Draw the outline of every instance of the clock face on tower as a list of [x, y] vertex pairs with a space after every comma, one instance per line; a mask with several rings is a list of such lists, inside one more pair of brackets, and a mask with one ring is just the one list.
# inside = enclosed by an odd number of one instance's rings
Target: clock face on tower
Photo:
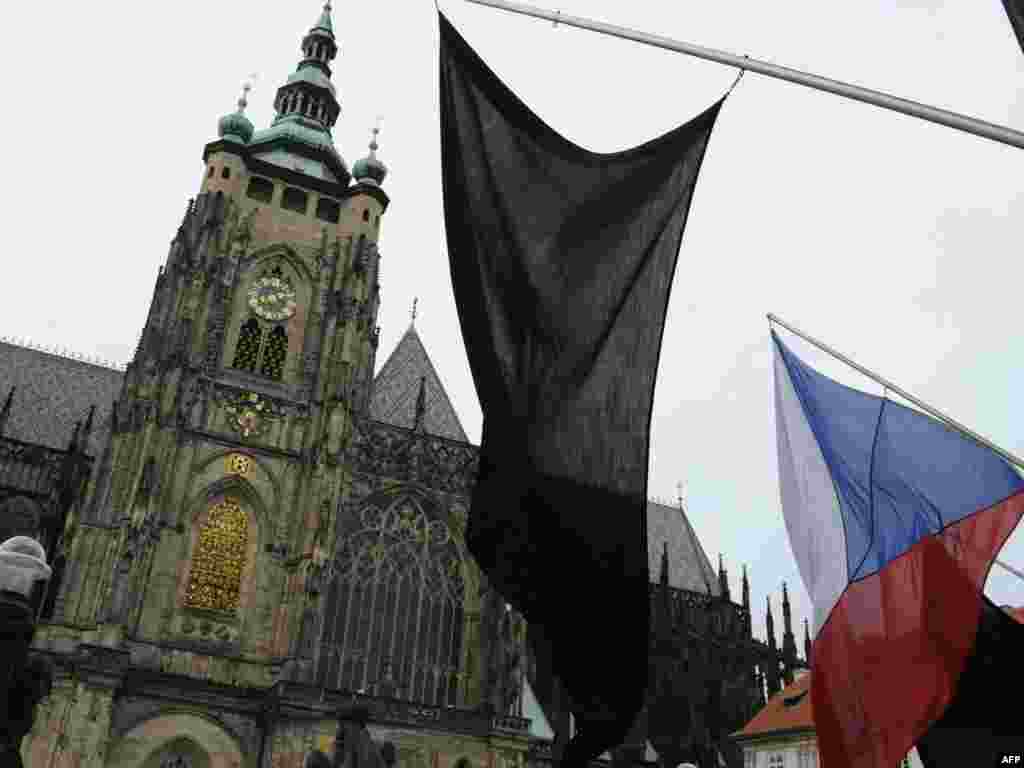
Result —
[[276, 321], [287, 319], [293, 315], [296, 307], [295, 296], [295, 291], [287, 280], [281, 277], [273, 275], [265, 275], [256, 280], [249, 290], [248, 295], [248, 304], [254, 313], [265, 320]]

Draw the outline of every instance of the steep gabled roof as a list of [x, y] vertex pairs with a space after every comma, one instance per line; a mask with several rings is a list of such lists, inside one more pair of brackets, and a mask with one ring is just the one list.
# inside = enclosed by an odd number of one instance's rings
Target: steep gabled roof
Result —
[[119, 396], [124, 372], [104, 366], [6, 342], [0, 341], [0, 401], [6, 398], [12, 386], [16, 387], [9, 418], [3, 434], [8, 437], [57, 449], [67, 448], [76, 421], [85, 421], [92, 406], [96, 406], [91, 437], [85, 452], [99, 459], [109, 434], [112, 403]]
[[706, 593], [710, 590], [712, 595], [718, 596], [720, 592], [717, 576], [683, 509], [649, 500], [647, 509], [649, 571], [651, 583], [659, 581], [662, 554], [667, 543], [669, 566], [669, 585], [675, 588]]
[[414, 326], [410, 326], [374, 379], [370, 410], [371, 419], [410, 429], [414, 426], [421, 379], [425, 379], [423, 428], [429, 434], [463, 442], [469, 441], [420, 338]]
[[781, 691], [770, 698], [767, 703], [734, 737], [738, 739], [762, 738], [781, 733], [791, 733], [795, 731], [814, 731], [813, 709], [809, 693], [811, 677], [810, 673], [803, 673]]

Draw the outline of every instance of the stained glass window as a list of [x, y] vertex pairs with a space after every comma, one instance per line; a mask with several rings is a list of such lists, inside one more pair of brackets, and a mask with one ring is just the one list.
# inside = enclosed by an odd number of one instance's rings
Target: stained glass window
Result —
[[262, 363], [260, 371], [261, 375], [277, 380], [281, 379], [287, 353], [288, 341], [286, 332], [283, 326], [277, 326], [270, 332], [263, 352]]
[[236, 499], [225, 498], [210, 509], [207, 521], [201, 528], [192, 558], [190, 577], [184, 604], [190, 607], [227, 611], [233, 611], [238, 608], [242, 572], [245, 562], [248, 539], [248, 517]]
[[240, 329], [235, 355], [232, 367], [255, 372], [258, 363], [263, 334], [258, 321], [254, 318], [250, 318]]

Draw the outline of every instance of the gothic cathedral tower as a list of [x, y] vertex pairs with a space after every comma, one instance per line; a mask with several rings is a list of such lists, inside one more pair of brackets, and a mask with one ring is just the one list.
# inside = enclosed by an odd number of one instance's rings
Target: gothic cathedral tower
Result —
[[67, 564], [54, 588], [52, 615], [36, 629], [35, 648], [54, 661], [59, 673], [21, 747], [27, 765], [87, 768], [298, 768], [308, 750], [333, 740], [338, 704], [357, 695], [375, 703], [378, 721], [417, 726], [395, 740], [401, 768], [523, 768], [531, 719], [524, 717], [525, 623], [481, 577], [462, 541], [478, 451], [468, 440], [412, 324], [374, 381], [378, 335], [380, 222], [388, 204], [374, 130], [369, 155], [348, 168], [331, 137], [342, 108], [330, 72], [338, 51], [329, 2], [301, 43], [301, 61], [275, 95], [276, 116], [268, 129], [256, 131], [245, 113], [247, 90], [204, 150], [204, 177], [160, 268], [144, 328], [111, 410], [96, 419], [104, 438], [83, 493], [70, 512], [58, 548]]
[[159, 275], [142, 336], [113, 412], [112, 437], [81, 524], [60, 609], [65, 620], [99, 618], [98, 644], [183, 642], [237, 660], [230, 673], [240, 684], [267, 684], [269, 659], [297, 656], [309, 576], [329, 557], [345, 467], [340, 458], [351, 432], [352, 416], [366, 406], [379, 333], [375, 325], [379, 298], [377, 241], [388, 198], [381, 186], [387, 170], [375, 155], [377, 145], [349, 171], [330, 134], [342, 111], [330, 71], [338, 50], [328, 4], [301, 44], [302, 59], [275, 96], [276, 116], [270, 128], [256, 132], [245, 114], [246, 99], [219, 122], [220, 138], [204, 147], [205, 175], [198, 197], [190, 203]]

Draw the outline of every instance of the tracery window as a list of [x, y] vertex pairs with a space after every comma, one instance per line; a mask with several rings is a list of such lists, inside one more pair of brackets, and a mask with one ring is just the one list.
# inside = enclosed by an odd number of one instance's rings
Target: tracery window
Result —
[[462, 642], [464, 588], [461, 557], [446, 523], [432, 518], [411, 497], [401, 497], [384, 509], [367, 505], [349, 520], [334, 565], [334, 577], [329, 587], [324, 638], [317, 655], [318, 684], [337, 689], [366, 692], [436, 705], [455, 704]]
[[241, 326], [235, 352], [234, 360], [232, 364], [233, 368], [255, 372], [258, 363], [262, 342], [263, 332], [256, 318], [250, 318]]
[[242, 573], [245, 564], [248, 541], [248, 517], [236, 498], [224, 498], [210, 508], [207, 520], [200, 530], [192, 558], [190, 575], [184, 603], [190, 607], [234, 612], [238, 608]]
[[283, 326], [276, 326], [270, 333], [263, 351], [260, 372], [263, 376], [277, 380], [281, 379], [285, 360], [287, 355], [288, 343], [287, 334]]

